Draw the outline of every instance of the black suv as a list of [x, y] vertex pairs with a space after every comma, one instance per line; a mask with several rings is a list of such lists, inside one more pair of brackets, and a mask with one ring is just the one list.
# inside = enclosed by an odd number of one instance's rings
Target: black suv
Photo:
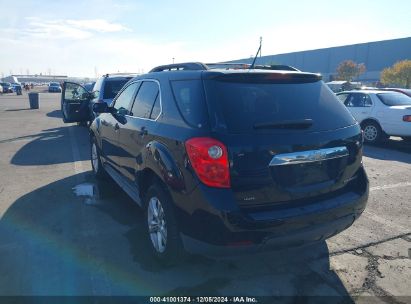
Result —
[[368, 180], [362, 164], [363, 137], [359, 125], [317, 74], [308, 73], [292, 70], [278, 70], [274, 67], [223, 68], [215, 69], [200, 63], [184, 63], [157, 67], [148, 73], [132, 79], [115, 98], [110, 108], [104, 103], [95, 104], [94, 111], [101, 113], [93, 122], [90, 129], [92, 167], [96, 176], [110, 175], [145, 211], [148, 238], [153, 254], [163, 259], [176, 259], [185, 247], [188, 252], [220, 254], [272, 249], [300, 245], [323, 240], [348, 228], [365, 208], [368, 195]]

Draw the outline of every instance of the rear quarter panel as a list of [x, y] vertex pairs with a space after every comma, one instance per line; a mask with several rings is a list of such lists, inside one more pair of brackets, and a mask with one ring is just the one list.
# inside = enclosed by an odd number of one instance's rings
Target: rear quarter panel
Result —
[[411, 136], [411, 123], [403, 122], [403, 115], [411, 115], [411, 110], [397, 108], [395, 107], [389, 107], [382, 103], [376, 95], [372, 95], [375, 106], [375, 113], [374, 115], [377, 119], [385, 133], [389, 135], [407, 136]]

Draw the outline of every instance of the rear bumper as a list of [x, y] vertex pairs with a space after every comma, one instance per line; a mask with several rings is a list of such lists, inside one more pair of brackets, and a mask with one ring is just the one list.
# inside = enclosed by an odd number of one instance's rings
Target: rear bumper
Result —
[[356, 219], [356, 215], [350, 215], [334, 221], [315, 226], [290, 233], [289, 234], [265, 238], [260, 244], [221, 246], [223, 245], [215, 245], [198, 240], [182, 234], [181, 236], [185, 250], [191, 253], [217, 257], [230, 256], [268, 251], [280, 250], [286, 248], [303, 246], [326, 240], [328, 238], [335, 235], [351, 226]]
[[[397, 136], [410, 137], [411, 135], [411, 124], [410, 122], [406, 122], [400, 121], [396, 124], [384, 125], [383, 128], [385, 132], [385, 133], [391, 136]], [[405, 112], [404, 115], [406, 115]]]
[[356, 184], [352, 191], [348, 191], [331, 198], [321, 200], [302, 205], [295, 205], [291, 202], [285, 206], [275, 207], [264, 210], [245, 210], [238, 208], [237, 204], [230, 200], [230, 196], [223, 190], [206, 191], [200, 187], [192, 195], [191, 205], [195, 202], [197, 209], [191, 210], [191, 214], [176, 207], [183, 244], [186, 250], [192, 253], [198, 253], [217, 256], [226, 255], [234, 255], [243, 253], [274, 250], [289, 247], [295, 247], [324, 240], [348, 228], [361, 214], [365, 208], [368, 198], [368, 181], [365, 172], [362, 168], [362, 178], [355, 180]]

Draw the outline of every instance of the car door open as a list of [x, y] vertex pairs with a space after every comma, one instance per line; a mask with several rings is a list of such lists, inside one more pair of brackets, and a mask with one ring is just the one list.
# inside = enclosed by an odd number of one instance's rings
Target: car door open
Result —
[[84, 87], [77, 83], [69, 82], [64, 82], [63, 87], [61, 101], [61, 108], [63, 120], [65, 123], [78, 122], [85, 122], [90, 120], [90, 108], [89, 106], [91, 95]]

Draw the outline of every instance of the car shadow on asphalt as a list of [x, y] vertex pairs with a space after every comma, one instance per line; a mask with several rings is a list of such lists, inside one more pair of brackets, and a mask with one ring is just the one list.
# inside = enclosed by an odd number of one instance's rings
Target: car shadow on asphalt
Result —
[[6, 109], [5, 112], [11, 112], [20, 111], [33, 110], [30, 108], [20, 108], [18, 109]]
[[383, 160], [395, 161], [407, 163], [411, 163], [411, 143], [406, 141], [400, 140], [387, 139], [380, 143], [371, 145], [364, 145], [364, 156], [376, 159]]
[[[71, 152], [72, 148], [72, 143], [70, 139], [71, 133], [76, 139], [76, 143], [81, 147], [89, 145], [89, 138], [88, 129], [74, 125], [68, 126], [44, 130], [40, 133], [31, 135], [25, 137], [33, 139], [21, 147], [14, 155], [11, 160], [11, 164], [21, 166], [51, 165], [56, 164], [69, 163], [73, 162], [73, 156]], [[89, 160], [89, 148], [83, 149], [79, 149], [79, 160]], [[15, 140], [24, 139], [22, 138], [18, 138]], [[14, 141], [11, 139], [7, 141]]]
[[[118, 187], [110, 180], [96, 183], [90, 171], [56, 181], [22, 196], [12, 204], [0, 219], [0, 274], [0, 295], [11, 294], [64, 295], [120, 295], [243, 296], [287, 297], [279, 301], [293, 302], [296, 296], [311, 296], [305, 303], [332, 302], [353, 303], [340, 279], [329, 267], [328, 249], [325, 242], [313, 247], [293, 253], [289, 251], [250, 255], [223, 259], [214, 259], [201, 256], [190, 256], [173, 266], [162, 266], [150, 255], [145, 234], [144, 216], [139, 207]], [[94, 204], [84, 197], [73, 194], [73, 187], [83, 183], [94, 184], [96, 189]], [[324, 258], [317, 258], [315, 263], [311, 263], [313, 251]]]
[[46, 115], [47, 117], [58, 118], [62, 119], [62, 117], [61, 110], [54, 110], [52, 111], [47, 113]]

